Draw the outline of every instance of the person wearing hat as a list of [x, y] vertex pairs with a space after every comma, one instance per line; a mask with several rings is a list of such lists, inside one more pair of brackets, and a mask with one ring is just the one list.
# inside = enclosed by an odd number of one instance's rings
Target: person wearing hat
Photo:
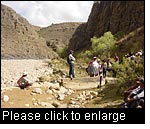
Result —
[[28, 88], [34, 84], [28, 79], [27, 78], [28, 73], [27, 72], [23, 72], [22, 76], [21, 76], [17, 82], [18, 85], [21, 89]]

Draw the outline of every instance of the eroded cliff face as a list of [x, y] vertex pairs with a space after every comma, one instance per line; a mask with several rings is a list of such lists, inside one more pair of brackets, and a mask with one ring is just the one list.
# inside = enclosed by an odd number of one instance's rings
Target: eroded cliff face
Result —
[[92, 8], [91, 13], [87, 22], [88, 23], [83, 24], [78, 27], [76, 31], [73, 35], [70, 41], [68, 49], [72, 49], [76, 51], [80, 50], [91, 45], [90, 40], [93, 36], [99, 37], [103, 35], [105, 32], [110, 31], [113, 33], [111, 34], [121, 33], [125, 35], [135, 30], [140, 27], [144, 26], [144, 1], [102, 1], [100, 2], [96, 2], [94, 3]]
[[81, 23], [77, 22], [67, 22], [65, 23], [53, 24], [47, 27], [42, 28], [38, 31], [39, 35], [45, 39], [46, 39], [46, 42], [47, 46], [51, 48], [55, 51], [56, 51], [60, 49], [68, 47], [69, 41], [76, 29]]
[[52, 48], [47, 47], [45, 39], [40, 37], [39, 36], [36, 30], [38, 30], [38, 28], [33, 26], [24, 18], [9, 7], [2, 4], [1, 5], [1, 58], [11, 59], [20, 58], [22, 59], [27, 58], [27, 59], [32, 58], [37, 59], [42, 58], [51, 58], [59, 56], [54, 52], [50, 49]]

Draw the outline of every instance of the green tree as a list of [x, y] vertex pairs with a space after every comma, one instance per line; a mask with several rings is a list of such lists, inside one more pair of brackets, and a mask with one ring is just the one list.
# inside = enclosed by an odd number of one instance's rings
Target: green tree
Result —
[[109, 58], [113, 49], [115, 48], [115, 39], [113, 35], [112, 36], [111, 32], [105, 32], [107, 33], [103, 33], [105, 34], [99, 38], [93, 37], [92, 39], [91, 37], [92, 47], [92, 54], [96, 56], [99, 56], [101, 58]]

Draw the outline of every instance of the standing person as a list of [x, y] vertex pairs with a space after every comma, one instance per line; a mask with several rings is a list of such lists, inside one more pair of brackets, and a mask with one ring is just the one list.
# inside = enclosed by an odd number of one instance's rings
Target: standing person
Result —
[[107, 63], [104, 59], [103, 66], [102, 65], [103, 69], [103, 78], [107, 77], [106, 76], [107, 68]]
[[98, 86], [96, 87], [99, 88], [100, 88], [102, 84], [103, 74], [103, 65], [101, 64], [99, 64], [99, 73], [100, 81]]
[[119, 63], [119, 58], [116, 54], [114, 57], [114, 61], [117, 62], [118, 61]]
[[111, 63], [109, 58], [107, 61], [107, 71], [112, 71], [112, 61]]
[[99, 65], [97, 61], [97, 57], [93, 57], [92, 61], [89, 63], [88, 69], [88, 73], [90, 76], [91, 77], [97, 76], [99, 73]]
[[69, 76], [71, 80], [73, 80], [71, 79], [75, 77], [74, 70], [74, 65], [75, 57], [73, 56], [73, 52], [74, 51], [70, 50], [67, 60], [67, 61], [69, 65]]
[[92, 61], [93, 69], [94, 76], [97, 76], [99, 73], [99, 64], [97, 60], [97, 57], [93, 57], [93, 63]]
[[20, 78], [17, 82], [18, 86], [22, 89], [26, 88], [30, 88], [28, 87], [33, 85], [33, 83], [29, 80], [27, 78], [27, 72], [24, 72]]

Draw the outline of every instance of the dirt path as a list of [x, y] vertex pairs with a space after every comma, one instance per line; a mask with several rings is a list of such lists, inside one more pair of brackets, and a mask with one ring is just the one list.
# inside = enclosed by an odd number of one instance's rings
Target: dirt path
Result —
[[[29, 73], [31, 80], [36, 81], [37, 77], [42, 75], [43, 74], [48, 74], [53, 71], [49, 68], [50, 67], [45, 66], [45, 61], [43, 60], [0, 60], [2, 61], [1, 70], [1, 107], [4, 108], [45, 108], [45, 106], [37, 105], [39, 104], [34, 104], [33, 101], [43, 102], [47, 104], [48, 102], [48, 105], [53, 103], [54, 102], [62, 104], [69, 104], [72, 99], [77, 97], [83, 93], [91, 91], [98, 91], [97, 87], [99, 83], [99, 77], [90, 77], [88, 76], [84, 77], [80, 77], [78, 76], [72, 80], [69, 79], [71, 78], [63, 78], [64, 84], [65, 89], [70, 89], [74, 91], [73, 93], [65, 97], [65, 99], [61, 101], [57, 99], [57, 96], [56, 96], [51, 93], [49, 94], [45, 92], [50, 89], [49, 88], [50, 85], [55, 86], [59, 86], [59, 83], [55, 83], [55, 84], [48, 82], [43, 83], [39, 83], [35, 82], [32, 88], [28, 90], [21, 90], [20, 88], [16, 87], [15, 88], [15, 83], [23, 71], [27, 71]], [[102, 80], [102, 88], [105, 88], [104, 84], [106, 83], [104, 82], [110, 82], [115, 80], [114, 78], [108, 77], [107, 78]], [[42, 94], [37, 94], [33, 95], [32, 93], [33, 89], [38, 87], [42, 89]], [[6, 102], [4, 102], [4, 97], [5, 95], [9, 97], [9, 100]], [[53, 92], [58, 92], [57, 90], [53, 90]], [[87, 100], [90, 101], [92, 100]]]
[[[21, 89], [17, 87], [13, 87], [5, 88], [5, 90], [2, 90], [1, 93], [1, 107], [4, 108], [44, 108], [43, 106], [39, 105], [36, 104], [36, 105], [33, 104], [33, 100], [35, 100], [39, 102], [50, 103], [57, 102], [61, 104], [69, 104], [72, 98], [75, 98], [84, 92], [91, 91], [95, 90], [94, 91], [98, 90], [97, 87], [98, 83], [97, 79], [99, 79], [96, 77], [85, 77], [81, 78], [76, 78], [72, 80], [68, 79], [70, 78], [65, 78], [64, 81], [64, 87], [68, 89], [72, 89], [74, 91], [73, 94], [70, 95], [66, 97], [65, 98], [63, 101], [60, 101], [51, 94], [47, 94], [46, 92], [49, 88], [48, 86], [44, 86], [44, 84], [40, 86], [41, 85], [35, 85], [28, 90], [21, 90]], [[41, 88], [43, 92], [42, 94], [37, 94], [33, 95], [32, 92], [35, 87]], [[9, 101], [4, 103], [3, 98], [6, 94], [9, 98]], [[59, 84], [58, 83], [54, 84], [51, 83], [51, 85], [55, 86], [59, 86]], [[112, 78], [105, 78], [108, 80], [115, 80]], [[104, 79], [102, 85], [104, 85], [105, 81]], [[103, 89], [106, 86], [102, 86]], [[89, 99], [87, 102], [90, 101]]]
[[[97, 87], [99, 84], [99, 80], [100, 80], [98, 76], [96, 77], [83, 77], [81, 78], [77, 77], [79, 78], [75, 78], [72, 80], [68, 79], [64, 79], [65, 87], [75, 90], [79, 90], [83, 89], [81, 90], [86, 89], [90, 89], [97, 88]], [[105, 85], [105, 81], [107, 80], [111, 81], [112, 80], [113, 82], [114, 79], [110, 77], [108, 77], [105, 79], [103, 78], [102, 82], [102, 86]]]

